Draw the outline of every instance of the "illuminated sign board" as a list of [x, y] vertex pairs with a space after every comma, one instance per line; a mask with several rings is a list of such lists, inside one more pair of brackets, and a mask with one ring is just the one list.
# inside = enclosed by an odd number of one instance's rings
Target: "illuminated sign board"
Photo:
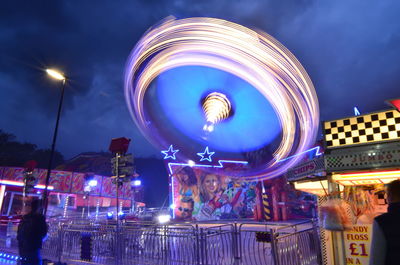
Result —
[[361, 144], [374, 143], [387, 141], [400, 140], [400, 112], [394, 109], [386, 111], [358, 116], [342, 119], [324, 122], [323, 124], [326, 147], [328, 149], [332, 148], [343, 147]]
[[306, 177], [311, 176], [318, 175], [323, 172], [324, 172], [324, 159], [322, 156], [314, 159], [301, 164], [287, 171], [286, 176], [288, 181], [296, 181], [300, 179], [304, 179]]
[[350, 230], [344, 232], [344, 243], [346, 258], [346, 264], [351, 264], [368, 265], [369, 263], [372, 232], [372, 225], [368, 224], [364, 225], [353, 225]]
[[355, 147], [351, 148], [334, 149], [324, 155], [326, 171], [329, 172], [339, 172], [355, 170], [386, 168], [398, 168], [400, 164], [400, 142], [389, 142], [391, 143], [386, 143]]
[[368, 185], [379, 184], [385, 184], [389, 183], [394, 180], [400, 179], [400, 170], [388, 170], [384, 171], [376, 171], [360, 172], [348, 173], [336, 174], [332, 174], [332, 180], [337, 183], [346, 186]]

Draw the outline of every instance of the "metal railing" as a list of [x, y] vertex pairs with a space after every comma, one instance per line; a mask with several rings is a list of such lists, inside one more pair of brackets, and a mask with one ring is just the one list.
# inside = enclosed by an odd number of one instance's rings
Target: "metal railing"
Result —
[[[166, 225], [141, 222], [126, 222], [117, 227], [115, 224], [82, 222], [52, 221], [49, 225], [49, 232], [42, 249], [42, 256], [48, 260], [65, 262], [69, 264], [120, 264], [124, 265], [133, 264], [168, 264], [223, 265], [251, 265], [255, 264], [288, 265], [314, 265], [321, 264], [320, 248], [317, 227], [310, 221], [302, 223], [283, 225], [279, 224], [248, 222], [215, 224], [217, 223], [173, 223]], [[17, 254], [16, 224], [0, 224], [0, 251]], [[89, 246], [84, 246], [84, 237], [89, 238]], [[84, 253], [87, 249], [91, 249], [88, 253]]]

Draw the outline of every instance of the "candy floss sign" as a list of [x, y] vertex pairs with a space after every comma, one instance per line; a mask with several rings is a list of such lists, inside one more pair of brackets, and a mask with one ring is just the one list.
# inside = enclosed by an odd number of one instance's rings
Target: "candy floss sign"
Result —
[[346, 264], [354, 264], [369, 265], [370, 251], [372, 225], [355, 225], [349, 230], [344, 232], [345, 242], [346, 260]]

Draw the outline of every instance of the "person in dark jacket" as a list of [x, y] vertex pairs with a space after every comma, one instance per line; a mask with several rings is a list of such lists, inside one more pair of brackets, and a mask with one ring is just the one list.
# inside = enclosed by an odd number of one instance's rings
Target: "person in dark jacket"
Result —
[[387, 188], [388, 212], [379, 216], [374, 219], [372, 240], [371, 247], [371, 252], [370, 265], [396, 265], [400, 264], [400, 180], [395, 180], [388, 184]]
[[21, 258], [21, 264], [23, 265], [27, 264], [32, 265], [38, 265], [42, 264], [40, 250], [42, 247], [42, 239], [46, 236], [48, 228], [46, 223], [45, 216], [39, 211], [41, 203], [39, 200], [36, 199], [31, 202], [31, 211], [27, 214], [23, 216], [19, 224], [18, 228], [17, 237], [19, 250], [19, 254]]

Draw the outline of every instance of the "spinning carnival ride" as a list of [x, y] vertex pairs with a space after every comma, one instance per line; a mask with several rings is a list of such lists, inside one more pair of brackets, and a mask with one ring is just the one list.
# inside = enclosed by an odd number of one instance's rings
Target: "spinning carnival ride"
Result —
[[147, 31], [137, 44], [131, 53], [127, 63], [125, 77], [125, 97], [131, 115], [137, 125], [150, 142], [165, 151], [166, 157], [192, 163], [202, 162], [210, 165], [209, 170], [214, 170], [213, 165], [221, 165], [222, 159], [226, 162], [245, 161], [230, 174], [247, 180], [272, 178], [281, 175], [296, 164], [301, 158], [300, 154], [307, 150], [315, 141], [319, 120], [319, 110], [317, 96], [311, 81], [304, 69], [294, 56], [281, 44], [266, 33], [255, 31], [234, 23], [219, 19], [209, 18], [189, 18], [180, 20], [168, 19]]

